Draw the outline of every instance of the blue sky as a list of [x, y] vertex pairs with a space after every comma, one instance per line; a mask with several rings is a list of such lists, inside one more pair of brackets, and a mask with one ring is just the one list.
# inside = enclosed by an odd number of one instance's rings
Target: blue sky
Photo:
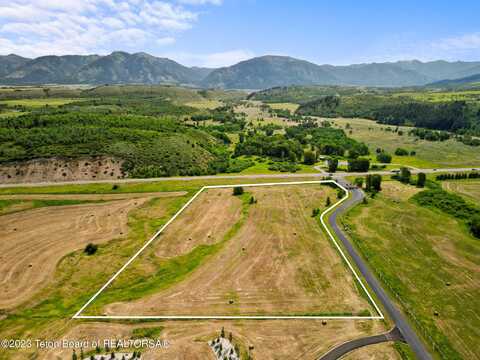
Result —
[[230, 65], [247, 58], [269, 54], [289, 55], [317, 63], [344, 64], [412, 59], [480, 60], [480, 1], [442, 1], [418, 0], [386, 1], [236, 0], [0, 0], [0, 54], [15, 53], [30, 57], [52, 54], [106, 54], [117, 49], [132, 52], [144, 51], [159, 56], [167, 56], [184, 64], [213, 67]]

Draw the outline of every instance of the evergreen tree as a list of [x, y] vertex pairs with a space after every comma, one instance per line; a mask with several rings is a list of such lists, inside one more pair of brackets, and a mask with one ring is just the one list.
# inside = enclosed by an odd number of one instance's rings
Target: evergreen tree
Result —
[[417, 186], [421, 188], [423, 188], [425, 186], [426, 178], [426, 174], [424, 173], [419, 173], [417, 179]]
[[338, 167], [338, 159], [330, 159], [327, 161], [328, 167], [328, 172], [332, 173], [336, 172], [336, 171]]

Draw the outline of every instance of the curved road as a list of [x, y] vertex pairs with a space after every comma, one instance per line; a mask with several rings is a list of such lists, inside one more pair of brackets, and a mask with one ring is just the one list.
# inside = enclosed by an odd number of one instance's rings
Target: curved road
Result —
[[379, 343], [393, 341], [404, 341], [402, 336], [397, 327], [394, 327], [390, 332], [382, 334], [361, 338], [352, 340], [344, 343], [334, 348], [318, 359], [321, 360], [336, 360], [341, 358], [341, 357], [354, 350], [368, 345], [378, 344]]
[[[366, 263], [358, 253], [337, 224], [337, 218], [346, 210], [363, 199], [364, 195], [362, 191], [354, 187], [350, 192], [351, 196], [331, 213], [328, 219], [329, 224], [343, 245], [370, 287], [382, 304], [385, 309], [405, 340], [410, 346], [412, 350], [416, 355], [419, 360], [431, 360], [433, 359], [422, 342], [407, 321], [405, 317], [399, 310], [382, 287], [369, 268]], [[348, 188], [351, 185], [339, 179], [339, 183]]]

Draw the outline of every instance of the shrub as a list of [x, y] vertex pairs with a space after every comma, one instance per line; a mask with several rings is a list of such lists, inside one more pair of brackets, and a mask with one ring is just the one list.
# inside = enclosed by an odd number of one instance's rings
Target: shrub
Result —
[[368, 171], [370, 166], [370, 161], [367, 159], [363, 158], [359, 158], [357, 159], [350, 159], [348, 162], [348, 171], [351, 172], [355, 171], [362, 172], [366, 172]]
[[289, 172], [295, 172], [299, 170], [300, 170], [300, 168], [296, 163], [290, 162], [274, 162], [267, 168], [272, 171]]
[[400, 170], [399, 178], [398, 178], [400, 182], [407, 183], [407, 185], [410, 181], [411, 173], [409, 169], [405, 167], [402, 167]]
[[419, 173], [417, 179], [417, 187], [423, 187], [425, 186], [426, 178], [426, 174], [424, 173]]
[[378, 162], [383, 163], [391, 163], [392, 157], [391, 155], [384, 152], [380, 152], [382, 153], [377, 154], [376, 158]]
[[314, 152], [310, 150], [305, 150], [304, 153], [304, 163], [308, 165], [312, 165], [315, 164], [316, 160], [316, 156], [315, 152]]
[[381, 191], [381, 183], [382, 179], [381, 175], [375, 174], [373, 175], [367, 175], [366, 178], [366, 191], [369, 192], [377, 192]]
[[436, 208], [444, 212], [457, 218], [465, 220], [472, 219], [480, 215], [480, 209], [467, 202], [459, 195], [445, 191], [440, 188], [438, 189], [425, 190], [413, 196], [412, 199], [422, 206]]
[[336, 172], [336, 171], [338, 167], [338, 159], [330, 159], [327, 161], [328, 167], [328, 172], [332, 173]]
[[242, 195], [244, 192], [244, 191], [243, 187], [237, 186], [233, 188], [233, 195], [236, 196]]
[[355, 177], [354, 183], [357, 187], [362, 188], [364, 180], [362, 177], [357, 177], [356, 179]]
[[480, 215], [475, 215], [471, 220], [469, 226], [470, 224], [470, 229], [472, 233], [475, 237], [480, 238]]
[[395, 155], [400, 156], [407, 156], [409, 155], [409, 151], [405, 149], [401, 148], [397, 148], [395, 151]]
[[84, 252], [88, 255], [92, 255], [96, 253], [98, 249], [98, 245], [91, 243], [90, 243], [85, 247]]

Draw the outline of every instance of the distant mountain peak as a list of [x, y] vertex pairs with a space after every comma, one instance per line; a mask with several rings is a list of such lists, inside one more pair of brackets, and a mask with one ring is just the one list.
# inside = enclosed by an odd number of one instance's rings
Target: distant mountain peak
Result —
[[130, 53], [123, 51], [114, 51], [107, 55], [49, 55], [31, 59], [12, 54], [0, 56], [0, 83], [6, 84], [79, 83], [99, 84], [104, 83], [144, 83], [149, 84], [168, 83], [185, 84], [208, 87], [255, 89], [292, 85], [349, 85], [372, 86], [410, 86], [423, 85], [445, 79], [456, 79], [466, 77], [480, 73], [480, 62], [465, 62], [461, 61], [451, 62], [440, 60], [425, 62], [415, 59], [382, 63], [376, 62], [350, 65], [346, 66], [321, 65], [289, 56], [268, 54], [242, 61], [234, 65], [215, 69], [184, 66], [168, 58], [154, 56], [145, 52]]

